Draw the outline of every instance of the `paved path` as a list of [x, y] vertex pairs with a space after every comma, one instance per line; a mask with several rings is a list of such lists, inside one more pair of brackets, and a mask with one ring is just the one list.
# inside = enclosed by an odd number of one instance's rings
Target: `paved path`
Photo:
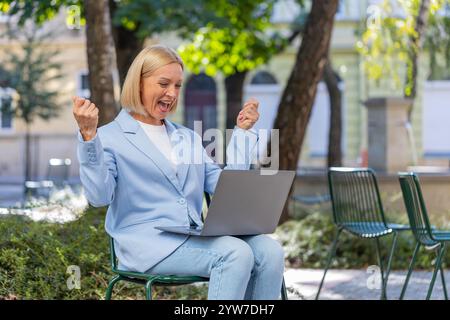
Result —
[[[321, 292], [320, 299], [353, 300], [366, 300], [379, 299], [381, 290], [367, 288], [374, 286], [373, 275], [365, 270], [335, 270], [331, 269], [327, 274], [324, 285]], [[285, 275], [285, 279], [288, 290], [288, 295], [290, 299], [314, 299], [324, 270], [314, 269], [286, 269]], [[405, 297], [406, 300], [415, 299], [421, 300], [425, 299], [432, 273], [431, 271], [414, 271], [411, 277]], [[406, 271], [395, 271], [390, 274], [387, 292], [389, 299], [398, 299], [406, 276]], [[444, 299], [440, 274], [438, 274], [433, 292], [432, 299]], [[450, 270], [446, 270], [446, 280], [447, 290], [450, 290]]]
[[20, 206], [20, 204], [23, 200], [23, 185], [21, 184], [0, 184], [0, 208], [5, 208], [13, 206]]

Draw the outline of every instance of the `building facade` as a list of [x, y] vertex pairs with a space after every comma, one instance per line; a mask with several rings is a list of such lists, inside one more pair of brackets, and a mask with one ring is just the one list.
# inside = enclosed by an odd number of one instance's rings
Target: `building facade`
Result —
[[[367, 111], [362, 103], [369, 98], [384, 95], [401, 96], [401, 92], [388, 84], [379, 87], [367, 79], [362, 68], [362, 58], [355, 49], [357, 38], [355, 32], [364, 22], [368, 5], [378, 1], [342, 0], [336, 16], [331, 45], [331, 55], [333, 67], [341, 79], [340, 86], [343, 93], [343, 138], [342, 147], [345, 165], [356, 166], [365, 164], [365, 153], [367, 149]], [[49, 121], [37, 120], [31, 125], [32, 139], [32, 176], [36, 178], [45, 177], [49, 158], [65, 158], [76, 159], [76, 139], [77, 127], [72, 114], [71, 97], [75, 95], [90, 96], [87, 80], [87, 62], [84, 29], [69, 29], [65, 22], [65, 12], [61, 12], [59, 16], [46, 24], [45, 28], [57, 30], [56, 35], [44, 45], [60, 50], [60, 54], [54, 57], [62, 66], [63, 80], [49, 84], [60, 91], [58, 100], [61, 105], [60, 116]], [[413, 119], [414, 136], [420, 157], [420, 164], [434, 164], [447, 165], [450, 157], [450, 142], [440, 137], [450, 134], [450, 129], [442, 115], [449, 113], [449, 82], [426, 82], [427, 60], [423, 59], [421, 69], [419, 93], [414, 110]], [[194, 120], [203, 120], [204, 126], [225, 129], [225, 95], [224, 78], [220, 74], [213, 78], [202, 75], [193, 75], [187, 71], [177, 110], [171, 117], [173, 121], [190, 126]], [[248, 73], [245, 83], [244, 98], [255, 97], [260, 101], [260, 118], [258, 128], [271, 129], [281, 95], [290, 74], [300, 42], [298, 39], [286, 50], [272, 59], [266, 64]], [[320, 83], [298, 166], [306, 167], [326, 167], [329, 121], [329, 109], [328, 94], [324, 84]], [[0, 182], [22, 182], [24, 170], [24, 142], [25, 124], [20, 120], [0, 115]], [[300, 10], [292, 0], [279, 0], [272, 19], [277, 28], [287, 30], [290, 23]], [[19, 50], [19, 43], [10, 40], [6, 35], [5, 16], [0, 19], [0, 57], [4, 57], [6, 53]], [[161, 43], [177, 48], [182, 42], [171, 34], [164, 34], [148, 39], [148, 44]], [[78, 162], [73, 160], [70, 174], [75, 180], [78, 176]], [[116, 87], [117, 98], [120, 89]]]

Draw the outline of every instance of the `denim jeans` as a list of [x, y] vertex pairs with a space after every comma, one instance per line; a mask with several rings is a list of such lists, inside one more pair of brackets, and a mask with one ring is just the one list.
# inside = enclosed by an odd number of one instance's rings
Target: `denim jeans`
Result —
[[146, 273], [165, 275], [180, 275], [209, 277], [208, 299], [233, 300], [271, 300], [278, 299], [280, 295], [284, 270], [284, 253], [280, 243], [266, 235], [257, 235], [255, 236], [225, 236], [209, 237], [191, 236], [179, 248], [153, 267], [149, 269]]

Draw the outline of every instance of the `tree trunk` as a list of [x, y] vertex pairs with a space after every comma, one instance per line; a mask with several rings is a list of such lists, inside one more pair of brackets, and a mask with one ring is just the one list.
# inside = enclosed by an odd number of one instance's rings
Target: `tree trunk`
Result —
[[25, 140], [24, 165], [25, 166], [24, 171], [23, 193], [23, 199], [26, 200], [27, 198], [27, 193], [26, 182], [31, 180], [31, 153], [30, 132], [30, 126], [28, 122], [26, 122]]
[[122, 88], [126, 75], [131, 64], [134, 59], [137, 55], [142, 49], [145, 40], [137, 38], [134, 31], [129, 30], [120, 25], [116, 26], [112, 21], [117, 8], [117, 3], [113, 0], [109, 0], [110, 13], [111, 19], [112, 32], [115, 46], [116, 54], [116, 62], [118, 70], [120, 86]]
[[225, 78], [226, 100], [226, 110], [227, 115], [226, 120], [226, 129], [232, 129], [236, 124], [236, 119], [238, 114], [242, 108], [243, 92], [243, 86], [247, 72], [238, 72]]
[[[296, 170], [305, 133], [317, 89], [317, 85], [321, 78], [327, 59], [334, 18], [337, 8], [338, 0], [317, 0], [312, 2], [312, 7], [305, 28], [303, 38], [296, 59], [296, 61], [281, 99], [274, 128], [279, 129], [280, 138], [279, 145], [279, 159], [280, 169], [289, 170]], [[289, 219], [287, 202], [280, 220], [281, 224]], [[290, 196], [293, 190], [291, 188]]]
[[117, 114], [117, 107], [114, 95], [114, 87], [112, 70], [114, 49], [111, 29], [110, 12], [108, 5], [108, 0], [103, 0], [93, 1], [85, 0], [84, 3], [86, 14], [86, 28], [87, 52], [89, 72], [89, 79], [91, 95], [91, 100], [99, 109], [99, 126], [106, 124], [113, 120]]
[[[409, 51], [410, 60], [411, 66], [411, 90], [410, 95], [406, 95], [405, 91], [405, 97], [415, 99], [417, 92], [417, 80], [418, 72], [419, 56], [421, 51], [423, 47], [425, 35], [426, 27], [428, 20], [430, 0], [421, 0], [420, 6], [418, 14], [416, 20], [416, 24], [415, 28], [416, 34], [411, 36], [411, 47]], [[412, 113], [413, 109], [412, 103], [408, 113], [408, 121], [411, 122]], [[408, 74], [407, 77], [407, 83], [408, 81]]]
[[338, 167], [342, 165], [342, 152], [341, 148], [342, 126], [342, 94], [339, 88], [339, 83], [337, 74], [334, 71], [332, 67], [330, 57], [329, 57], [324, 69], [323, 75], [323, 79], [326, 85], [329, 96], [330, 114], [330, 122], [328, 146], [328, 151], [327, 166], [331, 167], [335, 166]]
[[25, 170], [24, 174], [25, 178], [25, 182], [31, 180], [31, 152], [30, 133], [30, 126], [27, 122], [26, 124], [25, 141]]

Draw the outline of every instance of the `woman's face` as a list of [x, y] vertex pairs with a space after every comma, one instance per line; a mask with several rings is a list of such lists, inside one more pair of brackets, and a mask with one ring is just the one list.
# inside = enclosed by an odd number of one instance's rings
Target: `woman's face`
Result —
[[171, 63], [156, 70], [152, 75], [141, 80], [141, 101], [150, 119], [144, 119], [153, 124], [160, 125], [162, 120], [170, 113], [177, 101], [181, 87], [183, 76], [183, 71], [181, 67], [178, 63]]

